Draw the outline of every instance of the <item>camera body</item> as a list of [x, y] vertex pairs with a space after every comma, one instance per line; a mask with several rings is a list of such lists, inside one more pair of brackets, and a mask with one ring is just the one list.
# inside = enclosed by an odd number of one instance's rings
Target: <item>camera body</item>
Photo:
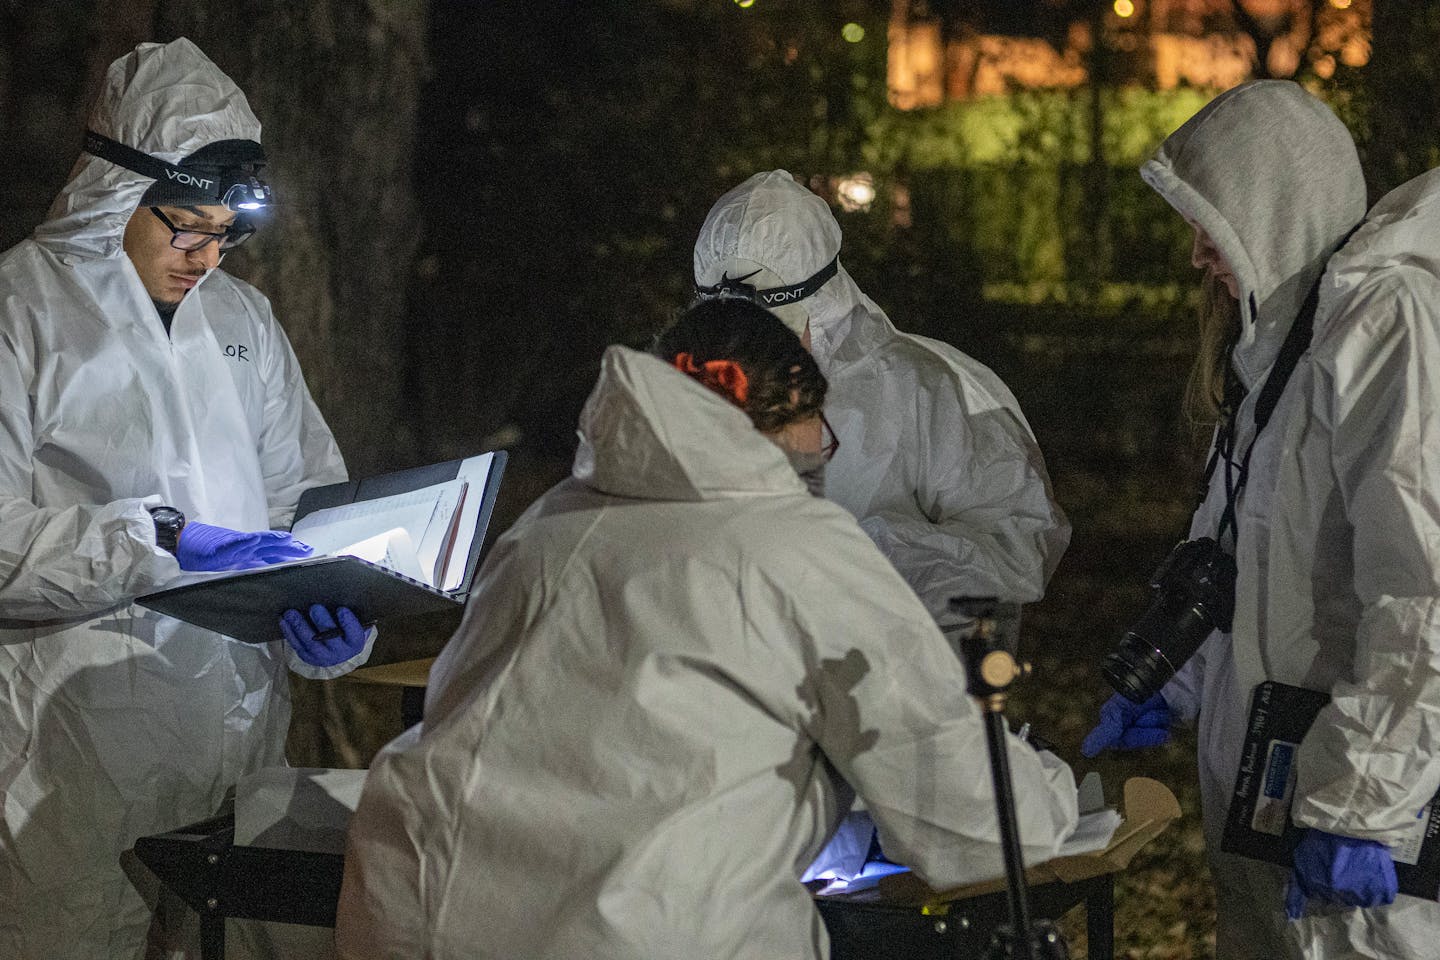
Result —
[[1160, 691], [1214, 630], [1231, 630], [1237, 570], [1235, 560], [1213, 539], [1207, 537], [1183, 542], [1174, 547], [1149, 580], [1154, 597], [1141, 618], [1125, 633], [1117, 649], [1105, 657], [1101, 670], [1111, 687], [1138, 705]]

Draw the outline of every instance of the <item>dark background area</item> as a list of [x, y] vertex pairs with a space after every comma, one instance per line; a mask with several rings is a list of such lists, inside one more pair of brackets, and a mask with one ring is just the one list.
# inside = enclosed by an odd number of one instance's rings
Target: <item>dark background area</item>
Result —
[[[0, 249], [30, 233], [76, 158], [86, 107], [109, 61], [142, 40], [189, 36], [242, 86], [263, 123], [282, 209], [260, 238], [225, 265], [269, 294], [303, 362], [310, 385], [357, 475], [506, 447], [513, 456], [492, 536], [570, 467], [575, 420], [607, 343], [643, 346], [689, 299], [691, 246], [710, 203], [753, 171], [783, 167], [829, 197], [842, 176], [868, 172], [877, 194], [867, 210], [837, 209], [846, 267], [901, 328], [947, 340], [994, 368], [1017, 394], [1045, 453], [1058, 498], [1074, 522], [1074, 539], [1044, 601], [1027, 610], [1022, 644], [1039, 669], [1016, 706], [1081, 772], [1100, 768], [1114, 794], [1125, 776], [1144, 772], [1170, 784], [1191, 816], [1130, 871], [1120, 893], [1120, 941], [1134, 957], [1204, 957], [1212, 950], [1190, 742], [1140, 757], [1081, 762], [1077, 745], [1105, 694], [1094, 664], [1143, 605], [1146, 575], [1185, 528], [1207, 429], [1185, 421], [1179, 403], [1195, 332], [1188, 230], [1138, 179], [1137, 163], [1215, 90], [1151, 88], [1117, 73], [1123, 29], [1112, 4], [1075, 0], [909, 3], [886, 0], [532, 0], [522, 3], [326, 0], [298, 5], [267, 0], [0, 0]], [[1358, 138], [1375, 195], [1437, 163], [1436, 4], [1374, 1], [1374, 56], [1361, 68], [1295, 74], [1335, 106]], [[941, 23], [946, 36], [1030, 36], [1060, 45], [1076, 22], [1099, 30], [1086, 85], [900, 111], [887, 98], [887, 26], [900, 10]], [[398, 694], [350, 683], [297, 684], [292, 763], [359, 766], [398, 729]], [[456, 622], [439, 618], [386, 628], [387, 658], [432, 655]], [[1283, 24], [1212, 3], [1215, 29], [1250, 29], [1260, 51]], [[846, 23], [864, 30], [858, 43], [841, 34]]]

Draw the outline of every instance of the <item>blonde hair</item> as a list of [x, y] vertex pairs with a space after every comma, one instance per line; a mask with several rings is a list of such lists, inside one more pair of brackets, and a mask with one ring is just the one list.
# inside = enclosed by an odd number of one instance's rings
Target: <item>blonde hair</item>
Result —
[[1207, 271], [1201, 287], [1201, 301], [1198, 312], [1199, 328], [1199, 344], [1186, 385], [1184, 404], [1187, 417], [1196, 427], [1208, 427], [1218, 421], [1224, 398], [1225, 374], [1231, 351], [1239, 336], [1241, 323], [1240, 305], [1221, 281]]

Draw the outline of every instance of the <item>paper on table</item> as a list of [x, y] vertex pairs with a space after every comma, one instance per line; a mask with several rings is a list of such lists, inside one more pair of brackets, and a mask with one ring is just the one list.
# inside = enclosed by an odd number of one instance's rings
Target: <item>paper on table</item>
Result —
[[1076, 829], [1063, 843], [1057, 852], [1057, 856], [1071, 856], [1103, 850], [1107, 848], [1115, 832], [1123, 822], [1123, 817], [1117, 810], [1108, 809], [1092, 813], [1084, 814], [1079, 817]]
[[1105, 849], [1124, 819], [1117, 810], [1105, 808], [1102, 782], [1098, 773], [1091, 770], [1078, 786], [1077, 803], [1080, 814], [1076, 830], [1062, 845], [1056, 856], [1071, 856]]
[[852, 810], [841, 822], [832, 836], [800, 878], [802, 884], [817, 880], [839, 880], [843, 883], [857, 877], [862, 873], [876, 833], [875, 823], [867, 810]]
[[[866, 861], [865, 857], [874, 828], [868, 812], [851, 812], [801, 880], [823, 880], [830, 882], [817, 893], [825, 895], [862, 890], [875, 885], [885, 876], [908, 871], [906, 867], [886, 861]], [[1077, 800], [1080, 813], [1075, 831], [1060, 845], [1055, 857], [1065, 857], [1106, 850], [1124, 818], [1117, 810], [1104, 808], [1103, 790], [1099, 775], [1092, 771], [1082, 781], [1077, 791]], [[856, 858], [854, 850], [864, 851]]]
[[859, 872], [846, 879], [831, 877], [826, 885], [815, 892], [820, 896], [824, 896], [847, 892], [857, 892], [878, 885], [882, 878], [896, 874], [909, 872], [909, 868], [889, 861], [876, 860], [866, 862]]

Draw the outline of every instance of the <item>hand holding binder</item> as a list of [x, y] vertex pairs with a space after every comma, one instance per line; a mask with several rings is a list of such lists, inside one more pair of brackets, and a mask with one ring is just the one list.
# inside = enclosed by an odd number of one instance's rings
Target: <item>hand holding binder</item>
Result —
[[1316, 898], [1349, 907], [1374, 907], [1393, 903], [1398, 893], [1398, 885], [1394, 862], [1387, 846], [1375, 841], [1342, 836], [1308, 828], [1295, 849], [1293, 873], [1287, 889], [1286, 912], [1291, 921], [1304, 915], [1307, 898]]
[[[1302, 887], [1295, 902], [1303, 909], [1303, 894], [1333, 898], [1382, 896], [1387, 889], [1433, 901], [1440, 897], [1440, 794], [1419, 811], [1407, 834], [1387, 847], [1378, 843], [1384, 858], [1368, 842], [1298, 826], [1290, 817], [1296, 786], [1300, 743], [1321, 709], [1330, 701], [1327, 693], [1267, 680], [1254, 690], [1241, 759], [1221, 846], [1223, 851], [1294, 868], [1309, 889]], [[1382, 859], [1390, 861], [1393, 881], [1384, 878]], [[1368, 877], [1362, 885], [1356, 877]]]
[[333, 614], [321, 604], [310, 606], [308, 618], [297, 609], [288, 609], [281, 617], [279, 625], [287, 641], [300, 659], [311, 666], [328, 667], [345, 662], [364, 650], [367, 632], [353, 612], [345, 607], [338, 607]]
[[288, 609], [307, 610], [315, 603], [331, 609], [347, 607], [361, 624], [462, 608], [479, 563], [479, 556], [506, 460], [504, 451], [308, 490], [302, 497], [291, 530], [323, 556], [234, 573], [203, 575], [136, 600], [141, 606], [245, 642], [264, 643], [280, 639], [279, 619]]
[[186, 522], [180, 532], [175, 553], [181, 569], [188, 571], [220, 571], [248, 569], [305, 558], [311, 555], [313, 548], [282, 531], [242, 532], [199, 522]]

